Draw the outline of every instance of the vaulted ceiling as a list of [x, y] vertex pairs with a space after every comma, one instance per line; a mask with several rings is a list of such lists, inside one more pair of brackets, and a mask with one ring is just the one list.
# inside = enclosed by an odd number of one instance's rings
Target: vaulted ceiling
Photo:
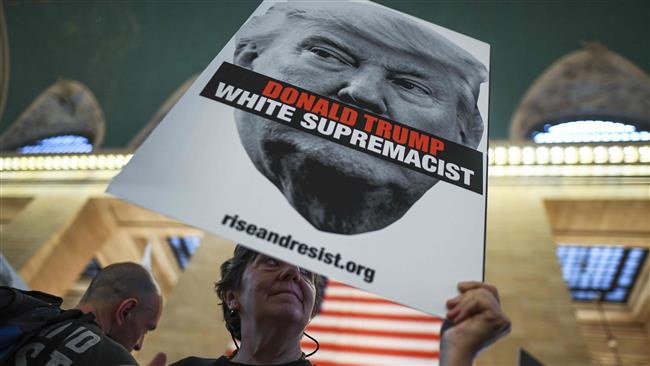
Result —
[[[147, 124], [170, 96], [189, 78], [202, 70], [245, 20], [257, 5], [259, 1], [213, 2], [117, 2], [11, 2], [4, 2], [7, 40], [0, 48], [10, 62], [1, 62], [2, 83], [6, 88], [6, 108], [0, 120], [0, 133], [8, 128], [38, 95], [61, 78], [76, 80], [87, 86], [95, 95], [106, 118], [105, 148], [125, 147]], [[645, 1], [589, 2], [508, 2], [498, 1], [464, 2], [378, 1], [383, 4], [457, 31], [491, 44], [491, 62], [490, 133], [492, 138], [503, 139], [507, 137], [512, 114], [528, 87], [548, 66], [561, 57], [581, 47], [583, 41], [598, 41], [631, 61], [647, 73], [650, 69], [650, 46], [645, 35], [650, 34], [650, 3]]]

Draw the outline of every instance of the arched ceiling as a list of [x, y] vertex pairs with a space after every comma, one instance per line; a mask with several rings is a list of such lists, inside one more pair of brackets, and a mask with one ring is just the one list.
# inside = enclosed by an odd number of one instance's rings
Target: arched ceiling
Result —
[[529, 88], [515, 112], [510, 129], [510, 137], [515, 140], [530, 139], [531, 132], [543, 130], [543, 125], [591, 119], [626, 122], [646, 131], [650, 130], [650, 77], [641, 69], [620, 55], [597, 43], [588, 43], [581, 49], [570, 53], [552, 64]]
[[[229, 2], [144, 2], [140, 1], [106, 2], [4, 2], [11, 66], [6, 107], [0, 121], [0, 132], [6, 130], [43, 90], [60, 78], [79, 80], [94, 93], [106, 117], [106, 132], [103, 148], [124, 148], [138, 134], [170, 95], [192, 75], [202, 70], [247, 18], [260, 1], [243, 1]], [[474, 37], [490, 44], [492, 51], [491, 61], [490, 134], [493, 139], [507, 139], [512, 113], [530, 84], [554, 61], [579, 47], [582, 41], [597, 40], [646, 70], [650, 70], [650, 46], [645, 35], [650, 34], [650, 2], [626, 0], [614, 2], [569, 2], [437, 1], [433, 2], [381, 0], [382, 4]]]

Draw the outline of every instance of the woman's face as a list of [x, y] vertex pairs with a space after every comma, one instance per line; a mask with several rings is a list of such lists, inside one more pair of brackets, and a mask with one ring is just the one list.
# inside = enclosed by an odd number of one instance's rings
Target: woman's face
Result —
[[248, 264], [242, 276], [241, 286], [239, 290], [233, 292], [234, 299], [237, 304], [236, 308], [242, 321], [242, 330], [247, 322], [253, 322], [259, 325], [274, 321], [278, 321], [284, 324], [292, 323], [300, 326], [304, 329], [309, 321], [314, 307], [316, 293], [313, 274], [301, 268], [262, 254], [258, 254], [253, 261]]

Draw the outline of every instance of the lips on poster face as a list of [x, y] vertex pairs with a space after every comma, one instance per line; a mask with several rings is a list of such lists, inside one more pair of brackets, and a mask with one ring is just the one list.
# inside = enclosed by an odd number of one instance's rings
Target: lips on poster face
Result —
[[[244, 28], [237, 47], [235, 64], [388, 119], [402, 122], [420, 130], [451, 141], [475, 147], [478, 143], [472, 123], [462, 120], [475, 105], [475, 91], [482, 80], [484, 68], [459, 48], [432, 31], [421, 29], [401, 17], [375, 7], [369, 12], [358, 4], [333, 5], [321, 3], [309, 6], [305, 13], [335, 21], [317, 22], [304, 15], [294, 19], [292, 13], [298, 5], [286, 4], [276, 6]], [[296, 210], [317, 229], [340, 234], [358, 234], [382, 229], [401, 218], [418, 199], [437, 183], [437, 179], [269, 120], [238, 109], [235, 114], [241, 142], [257, 169], [277, 187]], [[371, 29], [360, 31], [366, 23], [374, 29], [378, 20], [395, 29], [397, 34]], [[271, 27], [283, 30], [275, 34], [256, 34], [256, 30]], [[415, 44], [397, 43], [400, 34], [409, 34]], [[351, 24], [350, 12], [354, 13], [355, 23]], [[465, 70], [452, 66], [464, 63]], [[479, 116], [480, 132], [483, 126]]]

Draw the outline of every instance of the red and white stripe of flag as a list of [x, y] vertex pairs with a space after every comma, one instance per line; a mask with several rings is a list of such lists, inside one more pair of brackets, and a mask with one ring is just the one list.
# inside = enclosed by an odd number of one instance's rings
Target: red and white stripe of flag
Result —
[[[320, 342], [320, 350], [309, 358], [315, 366], [415, 365], [437, 365], [439, 356], [439, 336], [442, 323], [441, 319], [415, 310], [335, 281], [329, 281], [323, 302], [321, 313], [312, 320], [306, 331]], [[302, 344], [304, 352], [309, 353], [315, 348], [314, 343], [304, 336]]]

